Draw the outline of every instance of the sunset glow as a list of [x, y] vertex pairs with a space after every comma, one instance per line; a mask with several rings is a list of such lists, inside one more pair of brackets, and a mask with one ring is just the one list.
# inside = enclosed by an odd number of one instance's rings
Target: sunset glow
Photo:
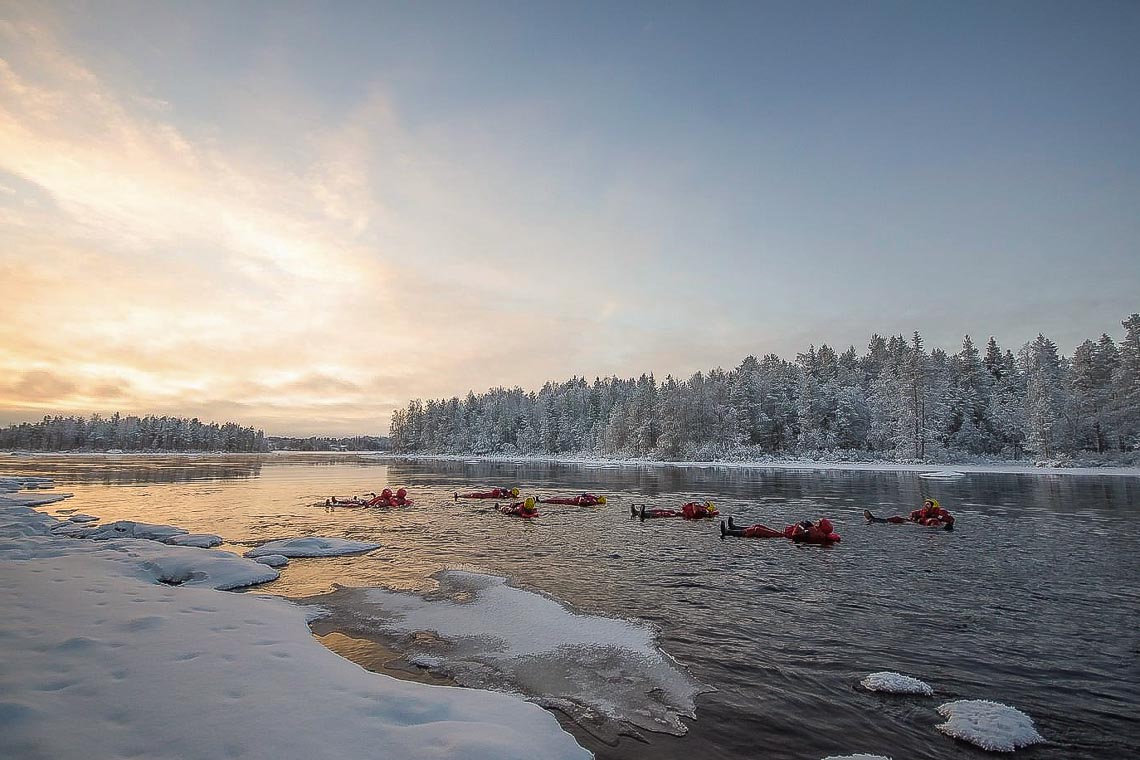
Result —
[[[414, 397], [448, 397], [499, 385], [534, 387], [573, 375], [685, 374], [772, 351], [789, 358], [812, 343], [864, 344], [869, 334], [924, 330], [932, 343], [953, 346], [965, 332], [1003, 331], [1012, 345], [1046, 329], [1063, 348], [1113, 327], [1136, 306], [1139, 175], [1135, 94], [1103, 111], [1078, 112], [1029, 134], [1038, 101], [1080, 106], [1083, 75], [1121, 94], [1137, 71], [1136, 55], [1114, 60], [1116, 32], [1093, 28], [1108, 39], [1104, 60], [1087, 60], [1055, 88], [1026, 89], [1023, 104], [1001, 106], [984, 136], [975, 130], [980, 113], [1004, 93], [963, 94], [952, 114], [932, 107], [924, 95], [871, 86], [878, 63], [828, 81], [826, 62], [798, 60], [800, 78], [826, 81], [821, 98], [853, 85], [881, 107], [822, 114], [797, 94], [794, 73], [773, 73], [798, 54], [764, 46], [775, 31], [728, 39], [728, 93], [708, 81], [673, 80], [669, 60], [698, 62], [685, 40], [686, 19], [650, 6], [572, 23], [551, 12], [434, 6], [423, 20], [390, 6], [358, 11], [318, 6], [4, 3], [0, 33], [0, 424], [54, 413], [155, 413], [233, 420], [279, 434], [384, 433], [391, 411]], [[927, 163], [906, 161], [917, 131], [934, 123], [938, 155]], [[541, 58], [545, 41], [562, 50], [577, 24], [596, 31], [565, 61]], [[987, 156], [1015, 139], [1021, 150], [996, 166]], [[938, 65], [920, 56], [932, 89]], [[1029, 40], [1030, 63], [1049, 46]], [[878, 160], [893, 132], [892, 161]], [[758, 49], [777, 58], [763, 67]]]

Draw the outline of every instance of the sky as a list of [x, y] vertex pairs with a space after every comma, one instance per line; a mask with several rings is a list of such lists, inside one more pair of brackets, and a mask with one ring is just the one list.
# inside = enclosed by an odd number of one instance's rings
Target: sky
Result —
[[533, 389], [574, 376], [679, 376], [774, 352], [790, 361], [810, 345], [865, 348], [871, 335], [922, 332], [928, 346], [957, 350], [965, 333], [1015, 350], [1042, 331], [1067, 355], [1085, 338], [1123, 334], [1120, 324], [1140, 303], [1140, 3], [1108, 2], [333, 2], [0, 2], [0, 424], [70, 413], [157, 413], [257, 425], [273, 435], [384, 434], [391, 411], [413, 398], [451, 397], [502, 385]]

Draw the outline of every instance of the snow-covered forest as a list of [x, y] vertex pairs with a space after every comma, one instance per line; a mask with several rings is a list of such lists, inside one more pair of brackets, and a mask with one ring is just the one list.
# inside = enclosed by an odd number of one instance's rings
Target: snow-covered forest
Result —
[[1074, 456], [1135, 459], [1140, 440], [1140, 313], [1122, 321], [1126, 336], [1120, 344], [1107, 334], [1079, 345], [1069, 357], [1060, 355], [1056, 345], [1042, 334], [1013, 353], [992, 338], [982, 347], [966, 336], [959, 351], [927, 350], [920, 335], [871, 338], [866, 353], [813, 346], [790, 362], [774, 355], [746, 358], [730, 372], [718, 368], [683, 380], [668, 376], [659, 383], [650, 373], [637, 378], [578, 378], [547, 384], [537, 393], [502, 387], [463, 399], [415, 400], [393, 414], [389, 440], [394, 451], [467, 454], [582, 454], [674, 460], [712, 460], [785, 455], [947, 461], [986, 456], [1012, 459]]
[[295, 451], [318, 452], [345, 451], [381, 451], [387, 449], [387, 438], [375, 436], [330, 437], [314, 436], [304, 438], [279, 436], [268, 436], [266, 440], [270, 451]]
[[231, 423], [204, 423], [195, 417], [191, 419], [165, 416], [122, 416], [117, 413], [109, 416], [94, 414], [89, 418], [72, 416], [45, 416], [41, 422], [19, 424], [0, 429], [0, 449], [37, 451], [110, 450], [133, 451], [198, 451], [259, 452], [268, 450], [263, 431]]

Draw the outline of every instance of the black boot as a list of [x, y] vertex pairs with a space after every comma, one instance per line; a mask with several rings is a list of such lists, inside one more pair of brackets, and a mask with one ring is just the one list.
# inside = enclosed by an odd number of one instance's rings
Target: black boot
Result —
[[726, 528], [725, 523], [722, 519], [720, 522], [720, 536], [723, 541], [726, 535]]

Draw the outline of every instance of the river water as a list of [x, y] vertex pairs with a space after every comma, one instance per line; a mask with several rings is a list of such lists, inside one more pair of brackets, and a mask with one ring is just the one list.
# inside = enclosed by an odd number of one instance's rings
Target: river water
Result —
[[[686, 736], [641, 732], [641, 738], [617, 738], [564, 722], [599, 758], [762, 758], [816, 760], [827, 755], [870, 752], [911, 759], [984, 757], [988, 754], [935, 732], [937, 704], [958, 699], [991, 699], [1028, 712], [1048, 743], [1019, 751], [1026, 758], [1119, 758], [1140, 756], [1140, 561], [1140, 478], [1123, 476], [969, 474], [953, 480], [924, 479], [915, 473], [387, 460], [351, 455], [251, 457], [6, 457], [3, 474], [48, 475], [76, 498], [49, 508], [81, 510], [105, 520], [136, 519], [221, 535], [235, 552], [270, 539], [317, 535], [376, 541], [383, 548], [359, 556], [297, 560], [259, 591], [343, 605], [348, 589], [375, 587], [422, 593], [434, 589], [433, 573], [455, 567], [509, 578], [509, 583], [593, 614], [648, 622], [659, 632], [659, 645], [710, 691], [700, 694]], [[776, 525], [829, 515], [844, 540], [836, 547], [797, 546], [783, 540], [722, 539], [712, 521], [631, 520], [628, 505], [639, 501], [665, 507], [708, 498], [739, 523]], [[516, 484], [526, 494], [598, 492], [611, 497], [603, 508], [546, 507], [535, 521], [510, 520], [477, 503], [452, 500], [454, 490]], [[326, 645], [376, 670], [432, 683], [444, 680], [400, 661], [390, 642], [359, 621], [338, 625], [336, 616], [315, 628]], [[861, 510], [906, 514], [926, 496], [935, 496], [958, 517], [954, 532], [865, 523]], [[865, 692], [858, 683], [868, 672], [894, 670], [926, 680], [936, 689], [934, 698], [889, 696]], [[417, 504], [401, 510], [325, 509], [325, 498], [380, 490], [406, 486]]]

